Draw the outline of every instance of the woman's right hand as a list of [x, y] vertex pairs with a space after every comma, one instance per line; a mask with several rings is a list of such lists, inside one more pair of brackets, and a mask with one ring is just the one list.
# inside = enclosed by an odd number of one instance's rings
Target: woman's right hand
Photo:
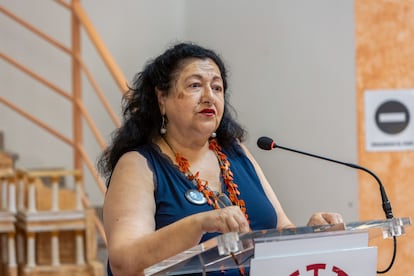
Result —
[[222, 233], [233, 232], [250, 232], [249, 224], [244, 214], [238, 206], [231, 206], [206, 212], [197, 214], [195, 215], [200, 222], [201, 228], [203, 232], [218, 232]]

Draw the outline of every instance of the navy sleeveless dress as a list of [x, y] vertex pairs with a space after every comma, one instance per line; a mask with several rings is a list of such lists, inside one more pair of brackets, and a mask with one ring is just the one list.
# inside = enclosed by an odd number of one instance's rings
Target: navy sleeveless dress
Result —
[[[172, 163], [170, 159], [161, 153], [157, 145], [152, 144], [139, 147], [136, 151], [143, 155], [148, 160], [148, 164], [154, 175], [156, 210], [155, 218], [156, 224], [156, 230], [183, 218], [193, 214], [212, 210], [213, 207], [207, 204], [200, 205], [196, 205], [190, 202], [186, 199], [185, 194], [189, 189], [195, 189], [194, 184], [190, 181], [180, 172], [178, 167]], [[271, 203], [266, 196], [252, 163], [249, 160], [239, 144], [234, 143], [229, 151], [222, 150], [227, 156], [230, 163], [230, 168], [233, 173], [233, 180], [238, 186], [240, 193], [239, 199], [244, 199], [250, 222], [250, 226], [252, 230], [272, 229], [276, 227], [277, 223], [277, 215]], [[208, 273], [209, 276], [215, 275], [236, 276], [241, 274], [236, 270], [222, 272]], [[200, 243], [221, 234], [219, 233], [206, 233], [202, 238]], [[227, 192], [225, 185], [223, 184], [222, 191]], [[108, 275], [111, 276], [110, 268], [108, 264]]]

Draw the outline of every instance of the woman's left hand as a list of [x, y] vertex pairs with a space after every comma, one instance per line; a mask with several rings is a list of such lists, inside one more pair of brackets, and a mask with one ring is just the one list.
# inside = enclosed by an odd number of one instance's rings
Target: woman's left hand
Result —
[[314, 213], [309, 220], [307, 224], [309, 226], [323, 225], [330, 224], [338, 224], [343, 223], [343, 219], [341, 215], [337, 213], [325, 212], [317, 212], [319, 213]]

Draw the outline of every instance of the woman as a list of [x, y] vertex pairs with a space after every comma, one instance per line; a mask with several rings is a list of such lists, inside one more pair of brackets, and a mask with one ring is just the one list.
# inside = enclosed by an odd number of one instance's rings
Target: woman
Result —
[[[99, 166], [104, 176], [108, 177], [108, 189], [104, 204], [104, 225], [108, 241], [109, 262], [108, 269], [109, 275], [143, 275], [144, 269], [219, 234], [229, 232], [246, 232], [252, 230], [293, 227], [293, 225], [283, 210], [277, 198], [259, 166], [243, 144], [245, 131], [233, 118], [228, 104], [226, 70], [221, 59], [212, 51], [191, 43], [180, 43], [170, 48], [145, 66], [144, 70], [136, 76], [131, 88], [124, 98], [124, 124], [116, 132], [111, 146], [102, 155]], [[309, 221], [310, 225], [342, 222], [341, 216], [333, 213], [315, 213]], [[217, 275], [239, 275], [239, 271], [226, 271]], [[219, 204], [223, 194], [227, 195], [229, 203]]]

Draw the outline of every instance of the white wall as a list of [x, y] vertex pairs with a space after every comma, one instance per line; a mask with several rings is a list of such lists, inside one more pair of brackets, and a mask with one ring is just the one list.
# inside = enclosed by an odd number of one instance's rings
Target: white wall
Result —
[[257, 149], [256, 144], [257, 138], [263, 135], [271, 136], [281, 145], [315, 153], [350, 162], [356, 162], [357, 158], [356, 132], [354, 30], [353, 2], [321, 0], [313, 1], [282, 1], [266, 0], [256, 1], [254, 5], [249, 1], [189, 1], [187, 7], [186, 35], [191, 39], [214, 48], [221, 52], [230, 69], [230, 90], [232, 102], [238, 111], [240, 120], [249, 131], [248, 145], [258, 160], [281, 200], [287, 212], [297, 224], [305, 224], [312, 210], [329, 210], [341, 212], [349, 220], [357, 220], [357, 173], [352, 169], [279, 150], [268, 152]]
[[[341, 212], [347, 220], [357, 220], [357, 173], [351, 169], [283, 151], [264, 152], [256, 148], [256, 139], [262, 135], [273, 136], [281, 145], [312, 152], [350, 162], [357, 161], [355, 91], [353, 2], [321, 0], [309, 1], [242, 0], [179, 1], [147, 0], [143, 1], [125, 0], [121, 2], [105, 0], [100, 2], [83, 1], [86, 10], [128, 80], [141, 68], [148, 58], [154, 57], [176, 40], [191, 40], [212, 48], [221, 53], [229, 69], [231, 101], [238, 111], [238, 119], [249, 131], [247, 144], [257, 158], [290, 217], [298, 224], [305, 224], [311, 211], [328, 210]], [[20, 155], [19, 166], [26, 167], [56, 166], [72, 167], [71, 154], [67, 147], [43, 131], [39, 130], [0, 104], [0, 129], [6, 132], [6, 148]], [[56, 103], [56, 96], [42, 86], [28, 80], [3, 61], [0, 62], [1, 96], [29, 109], [58, 127], [67, 135], [71, 136], [70, 106]], [[66, 78], [70, 72], [69, 61], [22, 29], [13, 25], [4, 15], [0, 15], [0, 50], [10, 54], [17, 59], [32, 64], [70, 91], [70, 79]], [[21, 14], [27, 14], [29, 18], [69, 45], [70, 41], [67, 11], [47, 2], [0, 0], [1, 4]], [[85, 37], [83, 47], [87, 63], [115, 108], [119, 111], [120, 94]], [[91, 113], [108, 140], [114, 125], [98, 106], [88, 84], [84, 84], [84, 96]], [[102, 203], [102, 196], [88, 179], [88, 193], [94, 205]], [[97, 157], [99, 150], [86, 130], [85, 143], [91, 155]], [[38, 6], [46, 7], [40, 12]]]

